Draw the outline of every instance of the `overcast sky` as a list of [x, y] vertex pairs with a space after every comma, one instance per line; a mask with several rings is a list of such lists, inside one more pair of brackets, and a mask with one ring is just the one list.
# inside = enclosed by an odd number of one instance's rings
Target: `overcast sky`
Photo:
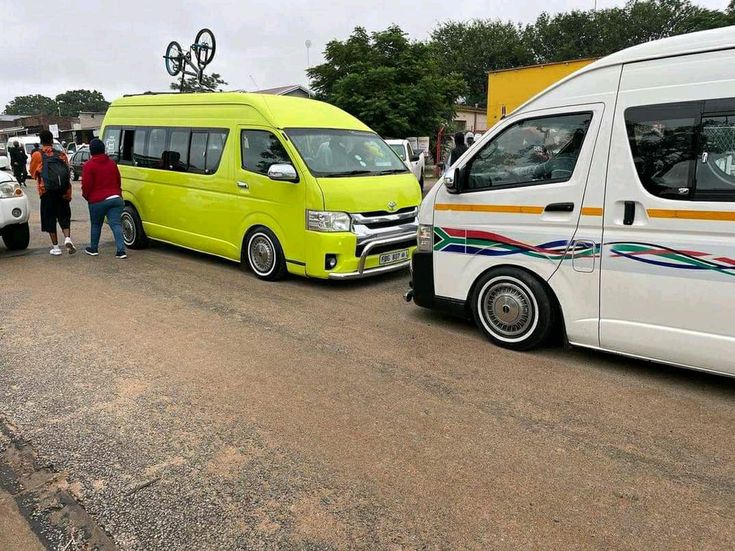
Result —
[[[396, 22], [415, 39], [426, 39], [437, 24], [449, 19], [498, 18], [526, 23], [533, 21], [542, 11], [554, 12], [592, 8], [595, 0], [370, 0], [366, 1], [312, 0], [305, 2], [282, 0], [233, 1], [215, 0], [101, 0], [40, 2], [19, 0], [0, 0], [0, 24], [4, 52], [0, 59], [0, 113], [9, 100], [18, 95], [41, 94], [53, 97], [68, 89], [99, 89], [109, 101], [125, 93], [166, 90], [171, 80], [165, 71], [162, 57], [169, 40], [177, 40], [186, 48], [192, 42], [198, 29], [206, 26], [213, 30], [217, 39], [217, 55], [207, 71], [220, 73], [232, 89], [256, 89], [291, 84], [306, 84], [305, 70], [307, 63], [305, 40], [311, 40], [311, 65], [321, 63], [323, 47], [330, 39], [345, 39], [356, 25], [379, 31]], [[699, 0], [697, 4], [723, 10], [728, 0]], [[597, 0], [598, 8], [624, 5], [624, 1]]]

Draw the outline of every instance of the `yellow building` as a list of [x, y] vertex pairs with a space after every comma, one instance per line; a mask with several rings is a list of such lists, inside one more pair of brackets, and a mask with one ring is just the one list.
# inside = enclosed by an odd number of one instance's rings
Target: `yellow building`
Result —
[[529, 66], [490, 72], [488, 76], [488, 96], [487, 125], [489, 129], [504, 116], [509, 114], [523, 103], [559, 80], [595, 61], [590, 58], [577, 60]]

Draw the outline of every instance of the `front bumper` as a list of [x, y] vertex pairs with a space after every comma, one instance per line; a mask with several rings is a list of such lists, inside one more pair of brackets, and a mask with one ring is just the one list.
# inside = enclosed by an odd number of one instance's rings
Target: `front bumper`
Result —
[[410, 258], [413, 248], [409, 249], [409, 259], [391, 264], [366, 268], [367, 263], [373, 249], [384, 246], [401, 243], [415, 236], [415, 232], [410, 232], [389, 237], [373, 240], [366, 244], [358, 260], [357, 266], [357, 270], [349, 272], [329, 272], [328, 279], [339, 280], [355, 279], [397, 271], [409, 267], [410, 263]]
[[407, 300], [413, 300], [416, 305], [426, 308], [438, 310], [458, 317], [469, 318], [470, 314], [465, 301], [443, 297], [435, 295], [433, 264], [433, 254], [429, 252], [414, 252], [411, 262], [411, 289], [406, 295]]
[[[30, 216], [30, 212], [28, 198], [24, 195], [19, 197], [5, 198], [0, 199], [0, 229], [10, 225], [27, 223]], [[12, 211], [16, 209], [20, 210], [20, 216], [14, 216]]]

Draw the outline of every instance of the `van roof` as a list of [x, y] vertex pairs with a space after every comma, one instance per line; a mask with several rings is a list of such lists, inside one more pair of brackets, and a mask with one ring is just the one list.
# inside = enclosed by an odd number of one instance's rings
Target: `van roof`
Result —
[[709, 51], [735, 48], [735, 25], [716, 29], [702, 31], [680, 35], [641, 44], [616, 52], [601, 59], [580, 70], [579, 73], [589, 71], [603, 67], [661, 58]]
[[255, 108], [274, 128], [333, 128], [371, 131], [369, 127], [348, 113], [330, 104], [306, 98], [237, 92], [217, 92], [213, 93], [184, 93], [146, 94], [123, 97], [112, 102], [111, 107], [112, 112], [121, 107], [182, 106], [221, 106], [246, 105]]

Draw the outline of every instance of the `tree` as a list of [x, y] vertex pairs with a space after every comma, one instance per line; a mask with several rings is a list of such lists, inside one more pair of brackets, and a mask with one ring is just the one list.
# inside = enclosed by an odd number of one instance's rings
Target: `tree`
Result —
[[96, 90], [91, 91], [83, 89], [78, 90], [70, 90], [56, 96], [56, 100], [61, 115], [71, 117], [78, 116], [80, 112], [102, 112], [106, 111], [110, 103], [106, 101], [102, 93]]
[[170, 84], [170, 88], [173, 90], [187, 93], [192, 92], [212, 92], [221, 91], [222, 87], [227, 85], [228, 83], [224, 81], [219, 73], [213, 73], [210, 75], [203, 74], [201, 82], [194, 76], [187, 77], [184, 82], [182, 87], [180, 79]]
[[431, 33], [432, 47], [444, 73], [457, 73], [462, 76], [468, 87], [465, 103], [471, 105], [478, 104], [485, 107], [487, 101], [487, 71], [521, 66], [533, 63], [533, 59], [524, 42], [522, 29], [513, 23], [490, 20], [474, 20], [468, 23], [451, 21], [440, 25]]
[[309, 69], [308, 74], [318, 98], [333, 104], [356, 116], [380, 134], [387, 137], [400, 137], [433, 134], [441, 124], [452, 119], [454, 102], [465, 93], [466, 87], [459, 76], [443, 72], [429, 44], [409, 41], [405, 33], [396, 25], [385, 30], [370, 34], [363, 28], [357, 27], [346, 41], [330, 40], [325, 49], [325, 63]]
[[4, 113], [10, 115], [52, 115], [57, 114], [58, 108], [57, 104], [52, 98], [37, 94], [31, 95], [19, 96], [10, 101], [5, 108]]

